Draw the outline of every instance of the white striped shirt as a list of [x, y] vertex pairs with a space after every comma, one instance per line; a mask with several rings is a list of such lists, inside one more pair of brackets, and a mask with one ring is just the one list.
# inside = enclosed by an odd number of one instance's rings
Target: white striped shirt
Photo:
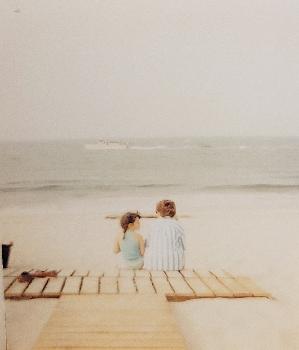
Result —
[[152, 228], [146, 239], [146, 246], [144, 258], [144, 268], [151, 270], [180, 270], [184, 268], [185, 260], [184, 254], [185, 246], [185, 239], [184, 230], [177, 220], [168, 216], [166, 217], [158, 218], [153, 224]]

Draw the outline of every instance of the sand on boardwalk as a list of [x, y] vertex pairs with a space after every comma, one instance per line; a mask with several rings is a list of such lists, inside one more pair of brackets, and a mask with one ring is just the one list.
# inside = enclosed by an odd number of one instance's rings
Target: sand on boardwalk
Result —
[[[299, 244], [299, 193], [241, 193], [218, 193], [171, 197], [177, 201], [178, 211], [189, 213], [192, 217], [180, 220], [186, 229], [187, 243], [186, 267], [224, 268], [232, 272], [251, 276], [262, 286], [274, 295], [275, 300], [246, 298], [236, 300], [220, 299], [191, 301], [171, 304], [181, 329], [185, 336], [190, 349], [210, 350], [219, 349], [249, 349], [294, 350], [299, 348], [299, 302], [297, 296], [299, 292], [298, 266], [299, 260], [298, 248]], [[129, 197], [116, 198], [89, 199], [59, 203], [52, 206], [46, 205], [32, 206], [25, 209], [15, 208], [3, 209], [0, 213], [0, 230], [5, 233], [5, 239], [14, 241], [11, 264], [17, 266], [26, 265], [40, 267], [78, 267], [97, 268], [115, 264], [116, 260], [111, 251], [113, 238], [118, 229], [118, 221], [103, 219], [106, 213], [138, 209], [148, 212], [153, 210], [157, 197]], [[27, 301], [6, 301], [8, 340], [10, 350], [31, 349], [33, 343], [55, 304], [55, 300], [31, 300]], [[150, 220], [143, 220], [141, 232], [149, 230]], [[26, 323], [30, 314], [31, 324]], [[31, 332], [28, 340], [29, 328]]]

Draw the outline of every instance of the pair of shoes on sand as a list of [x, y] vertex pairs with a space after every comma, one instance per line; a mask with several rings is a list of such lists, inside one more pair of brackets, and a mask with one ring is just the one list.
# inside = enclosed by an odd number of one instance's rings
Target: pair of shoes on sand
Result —
[[57, 277], [58, 272], [55, 270], [47, 271], [41, 270], [37, 270], [33, 272], [29, 272], [25, 271], [21, 273], [18, 277], [18, 281], [21, 282], [30, 282], [36, 277], [42, 277], [40, 278], [47, 277]]

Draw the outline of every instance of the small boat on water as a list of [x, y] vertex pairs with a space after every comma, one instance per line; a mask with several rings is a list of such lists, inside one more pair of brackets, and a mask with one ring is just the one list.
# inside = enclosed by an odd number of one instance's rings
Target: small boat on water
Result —
[[103, 140], [99, 140], [99, 141], [95, 143], [85, 144], [85, 149], [90, 150], [122, 150], [127, 149], [129, 148], [127, 143], [120, 142], [114, 141]]

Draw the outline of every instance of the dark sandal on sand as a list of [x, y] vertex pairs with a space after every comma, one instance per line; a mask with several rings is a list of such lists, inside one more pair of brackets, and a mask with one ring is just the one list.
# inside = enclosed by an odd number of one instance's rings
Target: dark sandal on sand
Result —
[[41, 270], [37, 270], [33, 272], [29, 272], [25, 271], [20, 274], [20, 276], [18, 276], [18, 281], [21, 282], [30, 282], [36, 277], [44, 278], [45, 277], [57, 277], [58, 273], [56, 270], [46, 271]]
[[25, 271], [23, 272], [19, 275], [17, 279], [18, 279], [18, 281], [23, 283], [24, 282], [31, 282], [34, 278], [29, 272]]

